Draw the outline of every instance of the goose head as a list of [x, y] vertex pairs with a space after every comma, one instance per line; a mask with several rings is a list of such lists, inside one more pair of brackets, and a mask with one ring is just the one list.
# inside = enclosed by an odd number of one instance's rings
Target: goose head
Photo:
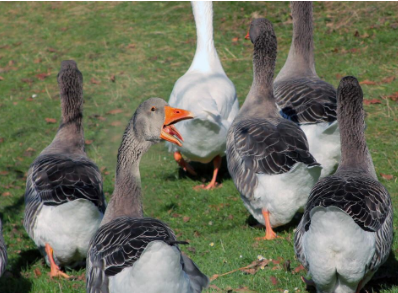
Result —
[[259, 37], [270, 35], [268, 34], [274, 35], [273, 27], [271, 22], [268, 20], [264, 18], [257, 18], [252, 20], [249, 30], [246, 36], [245, 35], [245, 39], [250, 39], [253, 44], [255, 44]]
[[135, 113], [133, 118], [134, 132], [143, 140], [153, 143], [159, 143], [162, 139], [180, 146], [182, 146], [183, 139], [180, 134], [174, 126], [174, 124], [180, 121], [190, 119], [194, 117], [190, 111], [171, 107], [162, 99], [158, 98], [150, 98], [140, 104]]

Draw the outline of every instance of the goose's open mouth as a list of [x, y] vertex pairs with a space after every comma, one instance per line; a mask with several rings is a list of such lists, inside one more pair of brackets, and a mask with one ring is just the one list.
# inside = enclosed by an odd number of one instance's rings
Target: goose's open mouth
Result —
[[161, 133], [160, 138], [164, 139], [177, 145], [182, 146], [183, 139], [181, 135], [177, 130], [173, 124], [183, 120], [191, 119], [195, 116], [189, 111], [181, 109], [173, 108], [169, 106], [165, 106], [165, 119]]

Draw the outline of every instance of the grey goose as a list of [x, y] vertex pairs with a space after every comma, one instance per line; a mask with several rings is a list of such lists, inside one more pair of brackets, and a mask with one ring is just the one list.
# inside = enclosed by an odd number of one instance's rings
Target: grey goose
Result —
[[302, 218], [295, 235], [295, 249], [297, 257], [312, 277], [312, 281], [306, 281], [315, 285], [318, 292], [333, 292], [340, 293], [359, 292], [372, 277], [377, 270], [386, 260], [390, 252], [393, 239], [393, 210], [390, 195], [384, 186], [378, 182], [366, 142], [364, 132], [365, 128], [363, 104], [363, 95], [360, 85], [354, 77], [349, 76], [342, 79], [337, 92], [338, 106], [337, 112], [341, 136], [341, 161], [336, 173], [320, 180], [312, 190]]
[[177, 293], [199, 293], [208, 283], [208, 279], [197, 267], [191, 259], [180, 251], [178, 245], [184, 243], [177, 241], [175, 234], [165, 223], [156, 219], [143, 217], [141, 182], [139, 166], [142, 157], [152, 145], [164, 140], [181, 145], [181, 136], [173, 124], [179, 121], [194, 118], [191, 112], [170, 107], [164, 100], [157, 98], [151, 98], [140, 104], [127, 126], [119, 148], [117, 161], [115, 187], [100, 228], [91, 242], [86, 264], [86, 290], [90, 293], [125, 293], [151, 293], [170, 292]]
[[281, 110], [281, 114], [286, 118], [298, 124], [306, 135], [309, 145], [310, 152], [323, 167], [321, 177], [327, 176], [336, 170], [340, 157], [340, 145], [338, 123], [336, 119], [336, 90], [332, 85], [320, 79], [317, 74], [315, 68], [313, 30], [313, 15], [312, 2], [308, 1], [292, 1], [290, 5], [293, 19], [293, 35], [290, 50], [286, 62], [274, 81], [274, 93], [278, 106]]
[[245, 101], [228, 132], [227, 141], [227, 156], [228, 170], [240, 194], [247, 209], [258, 221], [266, 226], [266, 232], [265, 239], [274, 239], [276, 235], [272, 228], [286, 224], [291, 221], [296, 212], [303, 209], [307, 201], [309, 192], [320, 176], [321, 168], [309, 151], [307, 140], [305, 135], [298, 125], [281, 117], [276, 106], [273, 91], [273, 76], [277, 51], [277, 40], [271, 22], [265, 19], [254, 19], [250, 25], [249, 36], [254, 45], [253, 60], [253, 83]]
[[25, 201], [24, 226], [29, 235], [35, 243], [51, 268], [50, 277], [68, 277], [59, 267], [73, 267], [83, 263], [87, 253], [90, 240], [94, 235], [99, 226], [105, 211], [106, 205], [103, 193], [101, 175], [99, 169], [87, 156], [85, 151], [84, 136], [82, 121], [83, 93], [83, 77], [77, 66], [76, 62], [70, 60], [61, 62], [61, 69], [57, 77], [60, 90], [61, 102], [61, 122], [56, 135], [51, 144], [44, 149], [31, 165], [29, 170], [26, 184]]

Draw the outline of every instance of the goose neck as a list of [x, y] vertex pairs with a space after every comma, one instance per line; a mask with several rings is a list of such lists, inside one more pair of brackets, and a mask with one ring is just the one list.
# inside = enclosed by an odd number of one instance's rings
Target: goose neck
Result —
[[253, 61], [253, 80], [250, 91], [242, 107], [242, 112], [253, 115], [257, 112], [263, 114], [277, 113], [277, 110], [273, 93], [273, 75], [275, 66], [276, 54], [276, 39], [263, 40], [260, 36], [254, 44]]
[[216, 51], [213, 38], [213, 14], [212, 3], [207, 1], [201, 1], [199, 2], [192, 2], [192, 7], [196, 26], [197, 40], [197, 45], [195, 54], [193, 62], [189, 70], [212, 71], [223, 70]]
[[69, 92], [61, 91], [61, 122], [57, 133], [52, 143], [49, 147], [49, 149], [60, 150], [67, 153], [84, 153], [85, 149], [84, 136], [84, 132], [82, 122], [83, 118], [82, 107], [83, 102], [80, 94], [74, 95]]
[[285, 64], [281, 70], [277, 79], [284, 76], [316, 76], [314, 55], [313, 32], [312, 2], [305, 2], [291, 1], [291, 9], [293, 21], [293, 34], [292, 41], [288, 56]]
[[123, 136], [122, 142], [119, 148], [117, 161], [115, 185], [114, 192], [106, 210], [101, 226], [120, 216], [127, 216], [137, 218], [143, 217], [143, 213], [141, 189], [141, 182], [139, 166], [143, 154], [147, 152], [151, 144], [150, 143], [139, 138], [134, 132], [132, 122], [130, 122]]
[[373, 163], [366, 142], [364, 130], [365, 130], [364, 112], [362, 102], [363, 104], [363, 98], [361, 88], [356, 88], [352, 93], [344, 93], [344, 98], [339, 90], [338, 97], [339, 101], [338, 106], [338, 120], [340, 132], [341, 146], [341, 160], [338, 170], [344, 170], [359, 169], [364, 171], [364, 172], [372, 174], [374, 169]]

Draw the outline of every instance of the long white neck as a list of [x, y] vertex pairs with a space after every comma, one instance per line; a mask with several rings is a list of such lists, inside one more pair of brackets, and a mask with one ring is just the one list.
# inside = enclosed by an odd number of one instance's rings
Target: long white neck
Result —
[[219, 71], [224, 72], [216, 51], [214, 44], [213, 35], [213, 15], [212, 2], [208, 1], [201, 1], [195, 2], [191, 2], [196, 25], [197, 39], [197, 46], [195, 55], [192, 63], [188, 71], [197, 70], [203, 72], [210, 72]]
[[313, 27], [312, 4], [311, 2], [305, 2], [291, 1], [291, 9], [293, 20], [293, 35], [292, 42], [288, 56], [288, 57], [283, 67], [274, 81], [288, 77], [295, 76], [317, 76], [315, 66], [313, 47]]

